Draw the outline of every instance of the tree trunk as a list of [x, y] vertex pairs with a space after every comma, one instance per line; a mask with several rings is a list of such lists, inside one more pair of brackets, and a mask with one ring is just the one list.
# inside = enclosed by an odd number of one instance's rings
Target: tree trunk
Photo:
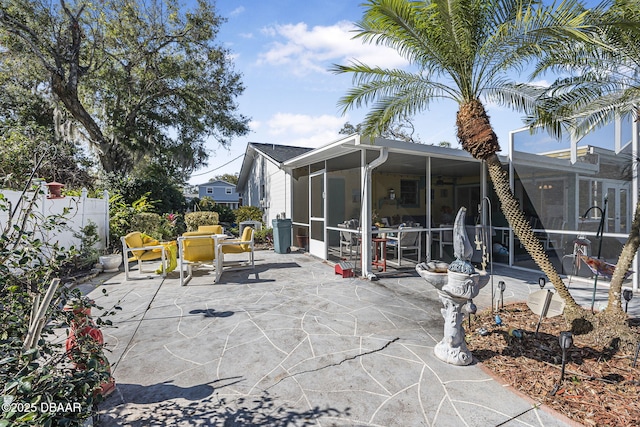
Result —
[[619, 258], [611, 280], [608, 298], [608, 303], [605, 311], [613, 313], [622, 313], [621, 298], [622, 283], [626, 272], [630, 269], [635, 255], [640, 247], [640, 203], [637, 203], [635, 212], [629, 236], [623, 248]]
[[539, 268], [544, 272], [558, 293], [566, 303], [566, 308], [570, 311], [582, 311], [582, 308], [576, 303], [551, 262], [541, 243], [534, 233], [529, 222], [520, 208], [519, 203], [513, 194], [510, 188], [506, 170], [503, 167], [497, 155], [494, 154], [486, 159], [488, 170], [496, 192], [501, 204], [501, 209], [513, 231], [523, 245], [525, 249]]
[[460, 106], [457, 116], [456, 123], [458, 128], [457, 135], [464, 149], [470, 153], [474, 158], [486, 161], [489, 173], [501, 205], [501, 209], [513, 231], [538, 267], [544, 272], [566, 304], [565, 313], [567, 319], [572, 319], [576, 317], [583, 317], [583, 309], [576, 303], [551, 262], [542, 245], [533, 232], [531, 225], [520, 208], [519, 203], [511, 191], [507, 172], [502, 165], [496, 153], [500, 149], [497, 137], [492, 128], [483, 105], [479, 100], [472, 100]]

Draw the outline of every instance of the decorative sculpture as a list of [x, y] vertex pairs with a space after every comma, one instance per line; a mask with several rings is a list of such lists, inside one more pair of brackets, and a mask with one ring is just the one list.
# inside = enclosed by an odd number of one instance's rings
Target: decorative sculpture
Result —
[[462, 206], [457, 214], [454, 224], [453, 233], [453, 243], [455, 260], [450, 264], [440, 261], [434, 261], [418, 264], [415, 269], [424, 279], [438, 290], [439, 297], [444, 307], [441, 311], [444, 319], [444, 337], [434, 348], [435, 355], [441, 360], [454, 365], [465, 366], [472, 363], [472, 355], [465, 343], [465, 335], [462, 325], [463, 315], [460, 309], [479, 293], [480, 289], [488, 283], [490, 275], [485, 272], [478, 273], [470, 262], [473, 252], [473, 248], [467, 235], [465, 226], [466, 208]]

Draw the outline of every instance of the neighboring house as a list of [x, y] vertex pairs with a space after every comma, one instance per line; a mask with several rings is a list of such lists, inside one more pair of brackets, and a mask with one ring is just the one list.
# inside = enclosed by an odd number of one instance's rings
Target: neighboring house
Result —
[[240, 195], [236, 191], [236, 187], [234, 184], [220, 180], [209, 182], [204, 184], [198, 185], [198, 196], [201, 200], [204, 197], [209, 197], [213, 199], [216, 204], [226, 206], [233, 210], [237, 209], [240, 205]]
[[283, 162], [312, 150], [312, 148], [258, 143], [253, 142], [248, 144], [239, 176], [237, 188], [244, 205], [260, 207], [264, 212], [263, 221], [267, 227], [272, 227], [272, 221], [284, 213], [286, 218], [291, 218], [291, 183], [282, 167]]

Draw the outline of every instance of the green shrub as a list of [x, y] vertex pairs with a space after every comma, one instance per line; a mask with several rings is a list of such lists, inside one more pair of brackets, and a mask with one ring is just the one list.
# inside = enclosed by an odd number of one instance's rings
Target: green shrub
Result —
[[273, 229], [271, 228], [264, 228], [264, 227], [260, 230], [256, 230], [254, 233], [254, 242], [257, 243], [262, 243], [273, 244]]
[[[199, 201], [198, 206], [201, 211], [213, 211], [216, 204], [214, 200], [210, 197], [209, 196], [205, 196]], [[210, 224], [213, 225], [217, 225], [215, 224]]]
[[213, 212], [217, 212], [219, 215], [219, 223], [226, 223], [230, 224], [235, 222], [235, 216], [233, 210], [226, 205], [216, 204], [212, 209]]
[[89, 220], [87, 225], [81, 228], [79, 232], [73, 233], [74, 237], [80, 240], [80, 246], [77, 253], [72, 258], [70, 262], [75, 270], [85, 270], [92, 267], [98, 260], [99, 252], [94, 246], [99, 242], [98, 228], [96, 223], [90, 220]]
[[139, 231], [148, 235], [156, 239], [162, 239], [161, 224], [163, 220], [159, 214], [146, 212], [134, 214], [131, 220], [128, 232], [135, 231]]
[[217, 225], [219, 222], [219, 216], [217, 212], [203, 211], [193, 212], [185, 214], [185, 222], [187, 231], [197, 231], [198, 227], [202, 225]]
[[[73, 258], [77, 252], [73, 250], [67, 250], [39, 236], [58, 230], [67, 219], [64, 215], [45, 217], [32, 207], [37, 194], [15, 217], [7, 216], [8, 220], [2, 224], [0, 239], [0, 319], [1, 328], [0, 335], [0, 402], [5, 410], [0, 414], [0, 426], [56, 426], [60, 425], [81, 426], [92, 413], [94, 405], [100, 401], [100, 396], [94, 393], [100, 384], [108, 380], [109, 374], [99, 362], [100, 352], [88, 352], [83, 359], [86, 369], [76, 369], [71, 365], [58, 332], [53, 327], [69, 324], [68, 313], [62, 309], [66, 302], [81, 297], [77, 289], [72, 291], [64, 285], [57, 287], [45, 316], [41, 334], [35, 334], [31, 346], [25, 340], [34, 312], [35, 302], [43, 300], [53, 278], [61, 277], [61, 271]], [[69, 412], [41, 410], [41, 403], [57, 408], [72, 405], [73, 410]], [[0, 193], [0, 214], [8, 214], [9, 205]], [[91, 230], [85, 227], [86, 235], [91, 234]], [[24, 410], [12, 411], [11, 407]]]
[[252, 206], [243, 206], [234, 211], [235, 215], [236, 223], [239, 224], [244, 221], [252, 220], [255, 221], [260, 221], [263, 225], [266, 225], [262, 222], [263, 212], [258, 207]]
[[129, 205], [125, 200], [121, 194], [114, 194], [110, 197], [109, 204], [109, 211], [110, 215], [109, 222], [109, 246], [106, 252], [116, 252], [120, 250], [120, 237], [125, 235], [131, 231], [133, 231], [132, 222], [137, 214], [149, 212], [153, 211], [153, 203], [148, 199], [148, 195], [144, 195]]
[[175, 180], [168, 176], [157, 168], [150, 166], [146, 171], [142, 170], [135, 170], [132, 175], [123, 176], [110, 174], [105, 174], [105, 187], [121, 195], [127, 204], [132, 204], [144, 197], [153, 201], [153, 207], [149, 210], [156, 213], [177, 212], [183, 212], [186, 208], [186, 200]]
[[163, 215], [161, 223], [159, 229], [161, 237], [159, 238], [162, 240], [174, 240], [181, 235], [186, 231], [186, 226], [184, 216], [180, 214], [169, 213], [164, 215]]

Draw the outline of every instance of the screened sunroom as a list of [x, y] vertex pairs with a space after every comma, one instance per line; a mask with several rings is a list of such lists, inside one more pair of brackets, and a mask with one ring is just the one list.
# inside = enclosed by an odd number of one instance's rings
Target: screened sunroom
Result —
[[[453, 257], [451, 234], [453, 219], [460, 207], [466, 207], [467, 234], [476, 242], [473, 260], [481, 268], [491, 261], [518, 267], [538, 269], [505, 222], [483, 164], [459, 149], [380, 139], [371, 141], [352, 135], [292, 159], [282, 164], [292, 180], [291, 213], [294, 237], [301, 236], [311, 254], [334, 262], [351, 261], [358, 273], [364, 276], [413, 267], [420, 261], [435, 259], [450, 261]], [[513, 191], [550, 258], [562, 274], [578, 277], [588, 277], [593, 274], [575, 252], [614, 263], [629, 232], [632, 209], [637, 199], [632, 178], [635, 174], [633, 122], [625, 118], [578, 141], [557, 141], [542, 133], [532, 134], [527, 130], [515, 131], [510, 134], [508, 155], [501, 158], [508, 169]], [[399, 228], [411, 242], [403, 244], [399, 241]], [[384, 270], [379, 263], [379, 258], [384, 258]], [[383, 247], [376, 240], [386, 239]]]

